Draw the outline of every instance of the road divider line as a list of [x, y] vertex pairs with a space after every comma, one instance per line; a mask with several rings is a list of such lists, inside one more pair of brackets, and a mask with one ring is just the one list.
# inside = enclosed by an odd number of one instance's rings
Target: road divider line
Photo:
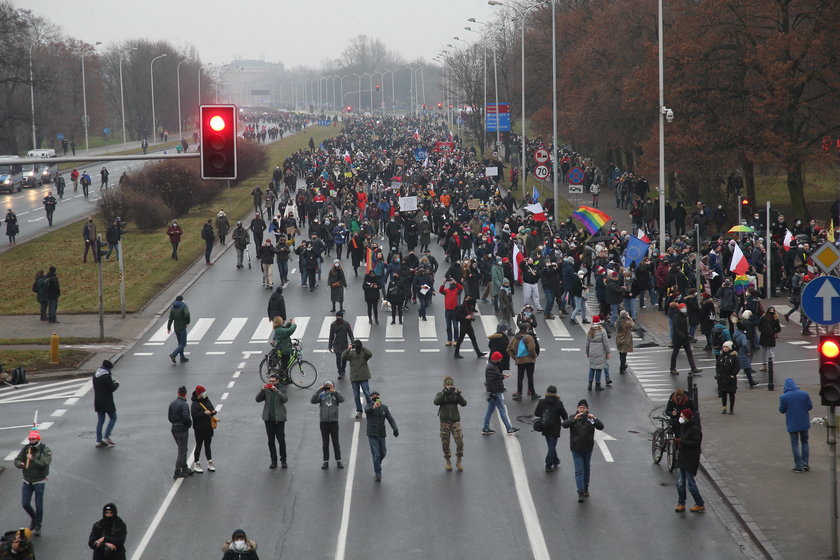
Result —
[[[528, 474], [525, 468], [520, 444], [515, 436], [504, 435], [504, 442], [514, 480], [514, 484], [520, 508], [533, 555], [534, 560], [550, 560], [550, 556], [540, 522], [528, 481]], [[500, 426], [504, 426], [500, 414], [496, 411]]]
[[131, 557], [131, 560], [140, 560], [145, 550], [173, 500], [184, 479], [179, 477], [173, 483], [163, 502], [154, 517], [151, 523], [144, 534], [134, 553]]
[[361, 423], [356, 421], [354, 424], [347, 474], [342, 511], [342, 517], [337, 540], [335, 560], [345, 560], [348, 529], [349, 525], [351, 505], [358, 447], [358, 443]]

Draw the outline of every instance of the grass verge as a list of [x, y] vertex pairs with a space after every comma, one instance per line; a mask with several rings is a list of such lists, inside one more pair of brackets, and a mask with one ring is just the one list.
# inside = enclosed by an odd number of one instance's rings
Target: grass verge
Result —
[[[14, 249], [0, 254], [0, 270], [4, 270], [4, 297], [0, 299], [0, 315], [33, 314], [39, 307], [31, 290], [36, 270], [56, 266], [62, 292], [58, 313], [93, 313], [98, 311], [98, 291], [97, 266], [90, 258], [86, 264], [82, 262], [83, 245], [81, 235], [84, 219], [22, 244]], [[123, 239], [126, 291], [126, 311], [136, 312], [204, 253], [204, 243], [200, 236], [201, 227], [206, 220], [215, 216], [220, 208], [228, 206], [228, 194], [223, 192], [210, 206], [192, 208], [189, 213], [177, 219], [184, 232], [179, 248], [179, 260], [170, 259], [171, 249], [165, 227], [151, 233], [141, 233], [130, 224]], [[247, 215], [252, 208], [250, 192], [255, 185], [265, 186], [269, 182], [274, 165], [281, 164], [284, 158], [307, 145], [311, 136], [316, 144], [341, 132], [341, 127], [312, 127], [300, 133], [268, 145], [268, 163], [264, 169], [231, 189], [231, 207], [227, 213], [232, 222]], [[106, 312], [119, 311], [119, 271], [116, 258], [102, 262]], [[99, 232], [105, 232], [105, 224], [98, 217], [95, 221]]]
[[[106, 337], [103, 339], [88, 337], [61, 337], [60, 342], [61, 346], [68, 345], [95, 344], [114, 343], [121, 342], [121, 340], [113, 337]], [[0, 338], [0, 346], [17, 345], [49, 345], [51, 342], [50, 337], [39, 337], [37, 338]]]
[[87, 361], [94, 353], [89, 351], [70, 349], [62, 349], [59, 355], [59, 364], [53, 364], [49, 363], [49, 350], [0, 350], [0, 361], [7, 371], [17, 367], [23, 367], [28, 373], [43, 372], [64, 369], [74, 369], [79, 367]]

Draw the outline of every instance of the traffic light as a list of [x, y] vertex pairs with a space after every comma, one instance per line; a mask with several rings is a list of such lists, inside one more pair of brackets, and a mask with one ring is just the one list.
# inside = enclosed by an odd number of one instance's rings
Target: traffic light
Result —
[[443, 108], [443, 104], [442, 103], [438, 103], [437, 106], [438, 110], [441, 110]]
[[348, 106], [345, 108], [346, 112], [350, 113], [352, 110], [352, 106]]
[[381, 88], [380, 84], [376, 84], [375, 88], [378, 93], [380, 90], [380, 86]]
[[818, 346], [819, 356], [820, 392], [823, 406], [831, 406], [840, 405], [840, 336], [836, 335], [824, 335], [820, 337]]
[[237, 139], [236, 110], [235, 105], [201, 105], [200, 110], [201, 124], [200, 129], [201, 175], [202, 179], [237, 179], [236, 143]]
[[741, 206], [746, 209], [747, 208], [748, 208], [750, 204], [750, 200], [746, 197], [742, 197], [741, 200]]

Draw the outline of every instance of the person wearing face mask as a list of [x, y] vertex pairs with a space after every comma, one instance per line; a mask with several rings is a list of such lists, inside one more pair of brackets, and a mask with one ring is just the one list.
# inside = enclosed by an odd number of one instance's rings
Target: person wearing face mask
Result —
[[678, 304], [678, 312], [674, 315], [673, 326], [673, 349], [671, 354], [670, 371], [672, 375], [680, 374], [676, 368], [676, 361], [680, 348], [684, 349], [690, 365], [692, 374], [700, 373], [702, 370], [697, 368], [693, 357], [687, 317], [688, 310], [685, 302]]
[[464, 288], [456, 280], [449, 276], [439, 289], [439, 293], [444, 295], [444, 303], [447, 340], [445, 346], [453, 346], [459, 335], [458, 327], [458, 323], [455, 316], [455, 310], [459, 303], [459, 297]]
[[172, 248], [171, 259], [178, 260], [177, 252], [180, 241], [183, 234], [183, 230], [178, 224], [176, 220], [173, 220], [171, 225], [168, 228], [166, 232], [169, 238]]
[[315, 393], [310, 400], [311, 404], [319, 404], [320, 429], [322, 438], [322, 446], [323, 458], [322, 469], [329, 469], [329, 448], [331, 439], [338, 469], [344, 469], [341, 457], [341, 451], [339, 441], [339, 416], [338, 409], [340, 403], [344, 402], [344, 398], [336, 389], [333, 381], [327, 380]]
[[591, 454], [594, 447], [595, 430], [604, 430], [604, 423], [590, 412], [587, 399], [581, 399], [578, 404], [576, 413], [562, 422], [562, 427], [570, 430], [570, 447], [575, 468], [575, 477], [578, 496], [578, 503], [584, 502], [584, 498], [589, 497], [590, 469]]
[[679, 451], [677, 460], [678, 474], [676, 485], [678, 493], [678, 503], [674, 510], [678, 513], [685, 512], [686, 490], [686, 485], [696, 504], [688, 509], [691, 513], [705, 513], [704, 502], [694, 479], [699, 468], [702, 438], [702, 431], [700, 426], [694, 419], [694, 412], [688, 408], [681, 411], [679, 421], [681, 425], [681, 437], [675, 440], [679, 447]]
[[200, 474], [204, 472], [199, 461], [203, 445], [208, 466], [207, 470], [215, 472], [215, 467], [212, 460], [211, 443], [215, 428], [215, 418], [217, 411], [207, 395], [206, 389], [202, 385], [197, 385], [191, 397], [191, 414], [195, 439], [194, 462], [193, 471]]
[[336, 314], [336, 319], [330, 326], [328, 342], [328, 350], [335, 353], [338, 378], [343, 379], [345, 374], [347, 361], [341, 357], [343, 353], [350, 345], [354, 340], [352, 329], [349, 323], [344, 320], [344, 314], [343, 310], [339, 310]]
[[93, 560], [126, 560], [125, 540], [127, 535], [126, 523], [117, 515], [117, 508], [115, 504], [109, 503], [103, 507], [103, 517], [93, 525], [88, 541], [88, 545], [93, 551]]
[[735, 393], [737, 392], [737, 374], [740, 368], [739, 362], [737, 354], [733, 350], [733, 341], [724, 342], [721, 350], [721, 354], [716, 364], [716, 377], [718, 393], [722, 401], [722, 414], [727, 414], [727, 399], [729, 402], [728, 414], [734, 414]]
[[336, 312], [335, 307], [337, 303], [340, 311], [344, 311], [343, 306], [344, 292], [347, 287], [346, 278], [339, 259], [334, 259], [333, 266], [328, 275], [328, 281], [330, 288], [331, 312]]
[[[51, 451], [42, 441], [38, 430], [34, 429], [29, 432], [28, 443], [21, 450], [14, 461], [15, 466], [23, 471], [23, 479], [21, 503], [23, 508], [31, 518], [30, 528], [35, 535], [40, 535], [43, 518], [43, 501], [46, 481], [49, 473], [52, 456]], [[35, 498], [35, 510], [30, 506], [33, 494]]]
[[225, 541], [222, 547], [224, 554], [222, 560], [259, 560], [257, 553], [257, 545], [255, 541], [248, 539], [246, 533], [241, 528], [234, 531], [230, 540]]

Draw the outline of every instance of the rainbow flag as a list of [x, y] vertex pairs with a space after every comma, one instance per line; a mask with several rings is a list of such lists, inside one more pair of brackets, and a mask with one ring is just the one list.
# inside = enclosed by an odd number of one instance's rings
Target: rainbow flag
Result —
[[750, 281], [748, 275], [736, 275], [734, 282], [734, 287], [737, 295], [741, 295], [745, 294], [746, 290], [751, 286]]
[[610, 216], [599, 210], [588, 206], [580, 206], [573, 214], [574, 218], [582, 223], [589, 233], [593, 235], [605, 225], [611, 218]]

